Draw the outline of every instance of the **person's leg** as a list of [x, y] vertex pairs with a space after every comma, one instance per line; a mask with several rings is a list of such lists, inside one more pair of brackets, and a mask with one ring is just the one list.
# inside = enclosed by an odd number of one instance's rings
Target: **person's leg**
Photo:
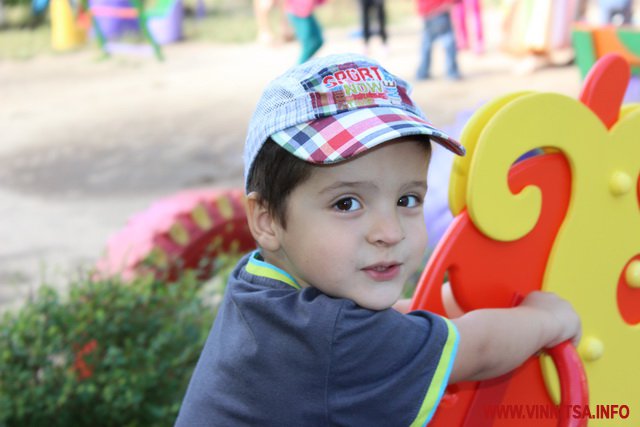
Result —
[[614, 24], [621, 25], [626, 25], [631, 24], [632, 20], [632, 4], [631, 0], [621, 0], [617, 6], [614, 10], [613, 16], [611, 18]]
[[382, 42], [386, 45], [387, 43], [386, 20], [385, 4], [384, 0], [377, 0], [376, 3], [379, 27], [379, 31]]
[[632, 23], [633, 17], [632, 5], [630, 0], [625, 2], [625, 4], [622, 9], [623, 23], [627, 25]]
[[416, 74], [416, 78], [422, 80], [431, 78], [430, 72], [432, 48], [435, 36], [432, 32], [432, 25], [431, 18], [424, 18], [424, 23], [420, 55], [420, 63]]
[[291, 26], [284, 7], [284, 0], [275, 0], [275, 6], [277, 10], [280, 23], [280, 36], [282, 41], [286, 42], [290, 42], [296, 39], [294, 32]]
[[[601, 24], [605, 25], [615, 23], [619, 24], [622, 23], [627, 24], [631, 22], [632, 13], [631, 8], [631, 0], [599, 0], [598, 4], [601, 16]], [[621, 16], [621, 22], [614, 22], [617, 15]]]
[[457, 50], [455, 36], [449, 11], [438, 16], [440, 21], [438, 26], [440, 31], [438, 31], [445, 51], [446, 71], [447, 77], [451, 79], [460, 79], [460, 75], [457, 60]]
[[297, 63], [303, 63], [313, 56], [322, 45], [323, 41], [321, 29], [313, 14], [305, 18], [298, 17], [292, 14], [288, 14], [288, 18], [292, 25], [295, 33], [301, 45], [301, 53]]
[[257, 38], [258, 42], [265, 44], [270, 44], [275, 40], [269, 24], [269, 13], [274, 4], [272, 0], [253, 0], [254, 14], [258, 30]]
[[314, 55], [322, 46], [324, 42], [322, 31], [322, 29], [317, 18], [313, 14], [309, 17], [310, 19], [310, 29], [311, 33], [309, 38], [308, 49], [306, 53], [308, 56], [305, 61]]
[[362, 36], [364, 47], [364, 53], [368, 55], [368, 45], [371, 34], [370, 23], [370, 16], [371, 0], [360, 0], [361, 22]]

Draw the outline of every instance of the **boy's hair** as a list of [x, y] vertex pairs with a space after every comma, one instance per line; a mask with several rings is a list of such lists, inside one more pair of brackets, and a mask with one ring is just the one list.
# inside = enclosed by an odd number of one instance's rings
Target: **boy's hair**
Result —
[[254, 161], [253, 166], [247, 180], [247, 193], [254, 192], [259, 194], [260, 202], [279, 223], [282, 227], [286, 229], [286, 205], [288, 197], [294, 189], [308, 179], [312, 172], [314, 165], [298, 158], [288, 152], [269, 138], [262, 147]]
[[[311, 175], [314, 168], [321, 167], [301, 160], [284, 149], [269, 138], [258, 154], [248, 177], [247, 188], [248, 193], [255, 192], [259, 194], [260, 201], [284, 229], [286, 227], [287, 198], [295, 188], [305, 182]], [[424, 148], [426, 153], [430, 153], [431, 147], [430, 143], [421, 144]], [[418, 135], [417, 139], [428, 139]]]

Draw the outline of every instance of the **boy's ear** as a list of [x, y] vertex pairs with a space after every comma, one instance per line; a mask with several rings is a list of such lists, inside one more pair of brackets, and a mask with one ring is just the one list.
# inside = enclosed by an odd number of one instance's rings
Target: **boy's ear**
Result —
[[269, 211], [257, 192], [250, 192], [247, 197], [247, 218], [250, 231], [253, 237], [261, 248], [270, 251], [277, 251], [280, 247], [277, 231], [278, 224]]

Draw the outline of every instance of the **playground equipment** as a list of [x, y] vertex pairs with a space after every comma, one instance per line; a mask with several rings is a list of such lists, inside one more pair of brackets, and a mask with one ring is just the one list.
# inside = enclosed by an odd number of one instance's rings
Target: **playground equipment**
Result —
[[141, 50], [134, 45], [115, 42], [127, 30], [140, 31], [158, 60], [163, 60], [163, 54], [160, 45], [176, 41], [182, 38], [182, 25], [183, 15], [182, 0], [158, 0], [152, 8], [145, 9], [142, 0], [89, 0], [89, 9], [93, 19], [93, 24], [97, 40], [102, 51], [107, 55], [116, 52]]
[[[538, 289], [556, 292], [572, 302], [581, 316], [584, 332], [579, 352], [588, 380], [591, 406], [611, 402], [630, 405], [640, 393], [640, 383], [630, 368], [640, 354], [637, 324], [640, 320], [640, 221], [638, 210], [640, 199], [640, 147], [637, 137], [640, 131], [640, 109], [638, 105], [620, 107], [629, 77], [629, 66], [619, 56], [605, 56], [587, 77], [579, 102], [560, 95], [523, 92], [497, 99], [476, 113], [463, 132], [462, 141], [470, 154], [454, 163], [450, 191], [451, 207], [456, 217], [429, 261], [415, 294], [413, 306], [445, 314], [440, 293], [444, 274], [448, 272], [453, 294], [463, 311], [487, 307], [509, 307], [515, 294], [523, 295]], [[457, 384], [440, 406], [432, 425], [473, 425], [488, 400], [512, 407], [547, 407], [560, 400], [552, 365], [532, 359], [506, 378], [490, 382]], [[561, 374], [578, 384], [579, 365], [566, 348]], [[581, 391], [564, 385], [562, 395], [563, 409], [570, 405], [581, 405]], [[556, 419], [518, 419], [518, 426], [556, 425]], [[545, 148], [548, 153], [513, 164], [520, 155], [535, 148]], [[513, 425], [514, 419], [495, 419], [485, 425], [501, 426]], [[591, 420], [590, 426], [603, 421]]]
[[640, 28], [629, 26], [593, 26], [585, 24], [577, 24], [572, 31], [572, 41], [576, 57], [576, 63], [583, 79], [598, 59], [609, 53], [615, 53], [622, 57], [630, 64], [632, 75], [625, 96], [625, 102], [640, 102]]
[[[52, 46], [55, 51], [65, 51], [74, 49], [82, 45], [86, 42], [88, 25], [87, 18], [76, 14], [69, 0], [51, 0], [51, 28]], [[34, 7], [42, 8], [46, 7], [46, 3], [40, 2], [37, 7], [34, 3]]]
[[[518, 299], [534, 290], [552, 291], [571, 301], [583, 320], [583, 339], [577, 351], [567, 342], [549, 351], [552, 361], [534, 356], [513, 373], [490, 381], [460, 383], [449, 386], [430, 424], [436, 426], [561, 426], [605, 425], [606, 419], [588, 419], [589, 411], [600, 405], [634, 405], [640, 393], [640, 379], [634, 366], [640, 356], [640, 142], [640, 104], [621, 106], [630, 73], [628, 64], [618, 55], [603, 56], [588, 75], [578, 100], [552, 93], [523, 92], [506, 95], [485, 105], [471, 117], [461, 136], [469, 155], [455, 160], [450, 185], [450, 206], [455, 217], [429, 261], [421, 277], [411, 307], [446, 315], [442, 301], [442, 283], [447, 272], [454, 298], [463, 311], [492, 307], [508, 307], [518, 303]], [[245, 251], [254, 246], [246, 226], [241, 191], [204, 190], [168, 198], [132, 220], [127, 229], [110, 239], [105, 259], [98, 267], [105, 274], [151, 274], [173, 275], [182, 268], [192, 268], [226, 250]], [[501, 418], [486, 412], [499, 405], [515, 408], [551, 408], [560, 404], [557, 414]], [[623, 423], [637, 426], [640, 415], [632, 409]], [[537, 148], [543, 153], [516, 161]]]
[[610, 25], [608, 26], [594, 26], [586, 24], [578, 24], [574, 26], [572, 33], [572, 41], [576, 56], [576, 63], [580, 71], [582, 77], [584, 78], [597, 60], [607, 54], [612, 53], [618, 54], [626, 60], [630, 65], [633, 74], [640, 75], [640, 29], [636, 27], [626, 26], [618, 27]]
[[[182, 0], [158, 0], [155, 6], [147, 11], [149, 29], [158, 44], [162, 45], [175, 42], [183, 38], [183, 31], [182, 24], [184, 17], [184, 12]], [[198, 5], [202, 2], [199, 0]]]
[[[136, 52], [149, 49], [158, 60], [164, 60], [161, 45], [182, 39], [182, 29], [183, 13], [182, 0], [157, 0], [151, 8], [145, 8], [142, 0], [87, 0], [79, 1], [75, 4], [69, 0], [51, 0], [52, 45], [55, 50], [62, 51], [73, 49], [86, 42], [87, 31], [91, 25], [100, 48], [107, 57], [116, 52]], [[127, 31], [141, 33], [148, 45], [142, 46], [130, 43], [117, 43]], [[33, 7], [39, 10], [47, 6], [46, 0], [34, 0]]]

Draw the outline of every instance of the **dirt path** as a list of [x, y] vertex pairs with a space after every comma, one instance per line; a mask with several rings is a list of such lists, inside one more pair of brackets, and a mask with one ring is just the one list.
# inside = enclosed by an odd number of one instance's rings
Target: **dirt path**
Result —
[[[100, 255], [108, 236], [123, 227], [130, 215], [145, 208], [155, 199], [186, 188], [205, 186], [242, 186], [241, 155], [247, 121], [266, 82], [289, 66], [297, 55], [297, 45], [291, 44], [275, 49], [257, 45], [229, 46], [183, 43], [166, 47], [167, 62], [160, 64], [145, 58], [98, 60], [94, 51], [39, 58], [25, 63], [0, 63], [0, 307], [16, 306], [43, 280], [62, 287], [77, 271], [91, 267]], [[580, 85], [575, 67], [547, 69], [526, 77], [512, 74], [513, 61], [497, 52], [489, 40], [491, 49], [483, 58], [464, 52], [460, 59], [465, 79], [457, 84], [439, 79], [427, 82], [413, 82], [415, 97], [432, 121], [442, 126], [454, 124], [457, 115], [501, 94], [524, 89], [554, 91], [576, 96]], [[420, 22], [416, 19], [391, 28], [391, 54], [381, 60], [389, 69], [411, 81], [417, 62]], [[359, 50], [359, 44], [344, 30], [328, 31], [322, 54]], [[435, 59], [434, 74], [442, 70], [439, 50]]]

